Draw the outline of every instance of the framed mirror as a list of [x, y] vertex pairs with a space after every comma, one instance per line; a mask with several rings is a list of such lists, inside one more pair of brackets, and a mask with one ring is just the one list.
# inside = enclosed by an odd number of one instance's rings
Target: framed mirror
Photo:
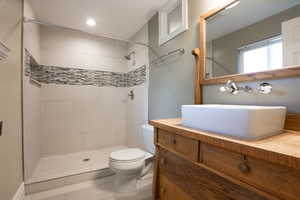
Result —
[[[300, 0], [229, 0], [226, 4], [214, 9], [200, 17], [200, 48], [195, 50], [194, 53], [197, 57], [196, 94], [201, 90], [201, 85], [226, 83], [230, 79], [238, 82], [244, 81], [248, 81], [283, 78], [295, 76], [300, 76]], [[197, 101], [200, 101], [199, 96]]]

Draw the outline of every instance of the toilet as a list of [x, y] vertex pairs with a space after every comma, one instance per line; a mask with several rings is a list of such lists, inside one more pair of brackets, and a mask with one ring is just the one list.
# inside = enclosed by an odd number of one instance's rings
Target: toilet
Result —
[[137, 148], [129, 148], [115, 151], [110, 154], [109, 163], [110, 168], [116, 173], [115, 184], [115, 193], [137, 193], [137, 180], [145, 175], [151, 170], [152, 166], [152, 161], [154, 154], [155, 149], [154, 144], [154, 130], [152, 126], [148, 125], [143, 125], [142, 129], [143, 131], [143, 137], [145, 150]]

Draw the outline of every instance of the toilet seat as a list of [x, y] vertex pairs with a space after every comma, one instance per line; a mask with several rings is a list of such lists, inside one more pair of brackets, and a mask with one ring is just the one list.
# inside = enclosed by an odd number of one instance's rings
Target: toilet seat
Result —
[[146, 152], [140, 149], [136, 148], [129, 148], [127, 149], [120, 150], [118, 151], [112, 152], [110, 156], [110, 160], [109, 164], [111, 169], [117, 172], [128, 173], [135, 173], [140, 174], [143, 169], [145, 165], [145, 160], [147, 156]]
[[139, 161], [144, 159], [146, 154], [145, 153], [145, 152], [139, 149], [135, 148], [128, 148], [130, 149], [125, 149], [117, 151], [111, 153], [110, 158], [111, 161], [114, 162], [123, 163], [127, 163]]
[[145, 147], [144, 147], [146, 151], [136, 148], [129, 148], [117, 151], [111, 153], [109, 157], [109, 166], [112, 171], [115, 172], [115, 193], [122, 193], [120, 194], [136, 192], [137, 188], [137, 180], [142, 178], [149, 172], [151, 171], [153, 165], [152, 162], [155, 151], [154, 150], [154, 134], [153, 127], [147, 126], [143, 126], [143, 132]]

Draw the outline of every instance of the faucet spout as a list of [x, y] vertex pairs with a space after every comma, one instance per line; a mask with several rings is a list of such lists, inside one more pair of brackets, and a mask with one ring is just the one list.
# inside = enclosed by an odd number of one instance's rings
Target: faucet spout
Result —
[[243, 91], [247, 93], [251, 93], [253, 91], [251, 87], [247, 86], [243, 87], [238, 86], [234, 81], [230, 80], [228, 80], [226, 84], [227, 85], [225, 85], [221, 87], [220, 86], [220, 91], [222, 92], [226, 92], [232, 94], [232, 95], [236, 95], [237, 94], [241, 92], [239, 91]]

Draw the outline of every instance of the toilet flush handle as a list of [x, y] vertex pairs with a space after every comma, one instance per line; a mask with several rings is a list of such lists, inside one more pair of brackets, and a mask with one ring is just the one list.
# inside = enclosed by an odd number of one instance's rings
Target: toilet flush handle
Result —
[[140, 176], [139, 175], [139, 179], [141, 179], [147, 175], [148, 173], [149, 172], [150, 172], [153, 166], [153, 163], [151, 162], [149, 162], [144, 168]]

